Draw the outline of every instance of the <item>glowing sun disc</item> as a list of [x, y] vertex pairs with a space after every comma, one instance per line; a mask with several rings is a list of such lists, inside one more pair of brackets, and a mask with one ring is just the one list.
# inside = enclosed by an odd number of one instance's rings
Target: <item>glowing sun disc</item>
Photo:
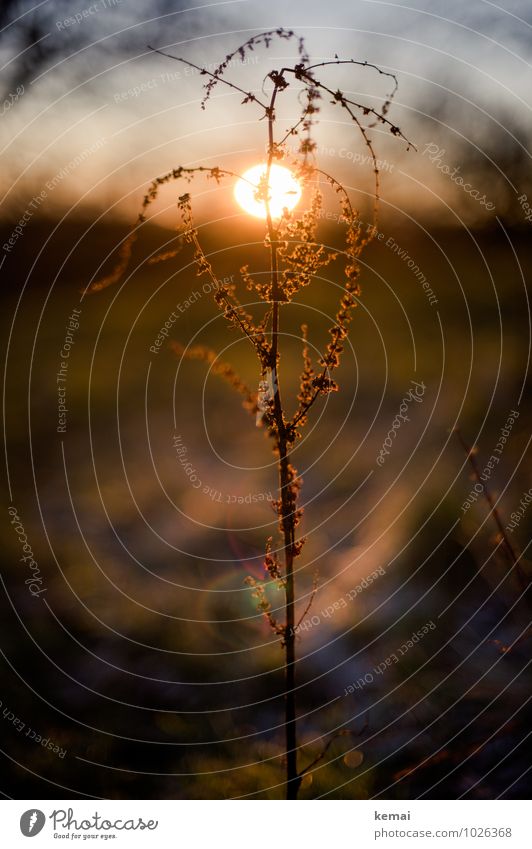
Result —
[[[269, 190], [269, 205], [272, 218], [279, 218], [285, 208], [289, 210], [293, 209], [301, 198], [301, 186], [289, 170], [273, 163], [270, 171]], [[266, 205], [264, 201], [258, 200], [256, 196], [261, 178], [266, 174], [266, 165], [260, 164], [249, 169], [236, 183], [234, 190], [235, 198], [244, 211], [253, 216], [266, 219]]]

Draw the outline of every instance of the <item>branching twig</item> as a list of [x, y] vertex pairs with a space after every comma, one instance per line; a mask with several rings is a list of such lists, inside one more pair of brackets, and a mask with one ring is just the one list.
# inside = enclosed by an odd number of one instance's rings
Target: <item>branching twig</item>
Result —
[[300, 618], [295, 626], [295, 630], [297, 630], [309, 612], [311, 608], [315, 598], [317, 592], [319, 575], [317, 569], [314, 573], [312, 587], [308, 602]]
[[368, 721], [366, 720], [365, 724], [359, 731], [355, 731], [347, 729], [342, 730], [333, 734], [324, 746], [321, 752], [314, 758], [312, 762], [299, 772], [299, 776], [301, 777], [315, 767], [320, 761], [324, 759], [331, 746], [336, 739], [346, 736], [360, 736], [368, 727]]
[[455, 432], [460, 443], [466, 453], [476, 481], [480, 484], [491, 515], [492, 515], [506, 549], [509, 558], [514, 567], [519, 580], [524, 590], [529, 587], [530, 583], [522, 569], [520, 562], [520, 557], [512, 545], [501, 518], [499, 510], [487, 485], [481, 478], [481, 473], [476, 460], [476, 446], [470, 447], [464, 439], [459, 428], [455, 428]]
[[178, 355], [190, 360], [197, 360], [209, 363], [212, 372], [220, 377], [224, 380], [244, 398], [243, 405], [253, 416], [257, 411], [257, 393], [251, 391], [229, 363], [219, 360], [217, 352], [202, 345], [186, 347], [177, 341], [170, 341], [170, 348]]
[[[167, 58], [180, 62], [198, 71], [202, 75], [207, 75], [214, 80], [222, 82], [230, 88], [239, 92], [245, 96], [245, 102], [254, 102], [266, 110], [266, 105], [259, 100], [253, 93], [245, 90], [231, 82], [186, 59], [166, 53], [166, 52], [148, 45], [148, 49]], [[205, 108], [205, 101], [202, 101], [202, 108]]]

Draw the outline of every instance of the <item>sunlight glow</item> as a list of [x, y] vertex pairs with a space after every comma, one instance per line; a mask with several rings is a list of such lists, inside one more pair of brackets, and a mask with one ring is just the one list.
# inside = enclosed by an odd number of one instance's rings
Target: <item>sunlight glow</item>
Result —
[[[289, 170], [276, 164], [272, 164], [270, 173], [269, 190], [269, 205], [272, 218], [279, 218], [285, 208], [289, 210], [293, 209], [301, 198], [301, 186]], [[266, 218], [266, 201], [256, 199], [260, 181], [266, 172], [266, 164], [259, 164], [251, 168], [237, 181], [234, 191], [235, 198], [244, 211], [251, 215], [264, 219]]]

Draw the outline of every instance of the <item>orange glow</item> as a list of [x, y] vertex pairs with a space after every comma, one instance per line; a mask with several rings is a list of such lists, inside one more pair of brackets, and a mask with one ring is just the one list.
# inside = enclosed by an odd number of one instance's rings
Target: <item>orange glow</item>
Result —
[[[289, 170], [281, 166], [273, 164], [270, 171], [269, 190], [269, 205], [272, 218], [279, 218], [285, 208], [289, 210], [293, 209], [301, 198], [301, 186]], [[244, 211], [253, 216], [266, 219], [266, 202], [257, 198], [260, 181], [266, 172], [266, 165], [260, 164], [251, 168], [237, 181], [234, 191], [235, 198]]]

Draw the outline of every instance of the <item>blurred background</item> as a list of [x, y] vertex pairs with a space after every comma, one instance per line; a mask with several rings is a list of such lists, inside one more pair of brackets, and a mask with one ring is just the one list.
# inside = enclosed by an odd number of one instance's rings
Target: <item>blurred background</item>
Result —
[[[0, 10], [2, 78], [2, 205], [0, 269], [3, 302], [5, 487], [2, 558], [2, 793], [12, 798], [282, 798], [283, 654], [243, 580], [262, 577], [265, 541], [275, 533], [276, 468], [268, 441], [230, 389], [201, 362], [180, 361], [166, 341], [207, 345], [229, 361], [254, 391], [259, 367], [242, 339], [228, 329], [186, 249], [162, 264], [149, 258], [176, 247], [177, 196], [190, 187], [165, 185], [139, 231], [128, 271], [117, 285], [87, 296], [88, 285], [112, 270], [152, 179], [179, 166], [216, 165], [242, 172], [265, 155], [266, 127], [254, 105], [219, 85], [202, 111], [203, 77], [150, 50], [155, 47], [212, 69], [252, 34], [282, 25], [304, 36], [313, 61], [355, 57], [398, 75], [399, 89], [389, 113], [417, 150], [377, 127], [371, 130], [381, 174], [379, 236], [362, 256], [362, 292], [338, 377], [340, 390], [315, 407], [293, 460], [303, 478], [305, 552], [297, 563], [298, 607], [304, 622], [296, 646], [302, 768], [314, 761], [332, 735], [345, 730], [305, 780], [301, 798], [527, 798], [530, 642], [530, 317], [528, 290], [532, 258], [530, 7], [520, 0], [504, 4], [357, 2], [264, 4], [239, 0], [218, 3], [5, 1]], [[238, 283], [240, 266], [268, 273], [263, 225], [236, 207], [231, 181], [196, 181], [192, 187], [199, 232], [218, 279]], [[301, 325], [307, 323], [314, 360], [323, 348], [341, 295], [342, 270], [333, 264], [282, 311], [282, 394], [293, 411], [301, 366]], [[364, 144], [337, 106], [323, 102], [316, 134], [319, 165], [345, 183], [364, 220], [370, 220], [373, 175]], [[270, 70], [297, 61], [292, 42], [277, 41], [231, 65], [229, 80], [259, 93]], [[328, 84], [377, 109], [387, 97], [390, 79], [355, 66], [324, 71]], [[332, 201], [326, 205], [320, 236], [326, 245], [341, 246], [342, 231]], [[493, 501], [506, 541], [455, 432], [458, 426]], [[297, 97], [288, 94], [278, 107], [278, 126], [288, 130], [298, 113]], [[316, 569], [319, 587], [311, 610], [305, 615]], [[275, 610], [283, 599], [268, 589]]]

